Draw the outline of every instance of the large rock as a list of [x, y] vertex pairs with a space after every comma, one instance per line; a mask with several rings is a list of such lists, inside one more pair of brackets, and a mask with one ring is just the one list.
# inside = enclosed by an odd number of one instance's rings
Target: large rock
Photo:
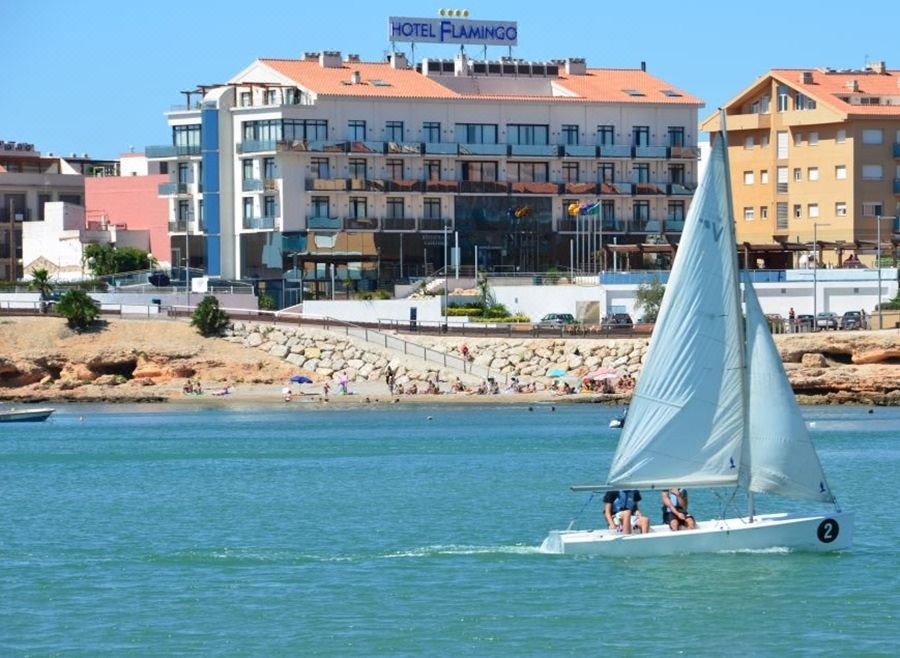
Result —
[[824, 368], [828, 366], [828, 363], [823, 354], [817, 353], [807, 353], [802, 355], [801, 362], [801, 367], [814, 368]]

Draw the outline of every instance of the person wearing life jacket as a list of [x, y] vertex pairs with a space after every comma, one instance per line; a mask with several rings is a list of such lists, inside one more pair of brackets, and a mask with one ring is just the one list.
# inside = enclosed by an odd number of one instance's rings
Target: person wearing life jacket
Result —
[[650, 531], [650, 519], [639, 512], [639, 504], [641, 497], [639, 490], [625, 490], [619, 491], [613, 490], [607, 492], [604, 496], [604, 513], [609, 529], [626, 534], [632, 534], [633, 529], [643, 534]]
[[663, 522], [668, 525], [674, 532], [683, 529], [695, 529], [696, 525], [694, 517], [688, 511], [688, 495], [687, 490], [676, 488], [672, 488], [661, 492]]

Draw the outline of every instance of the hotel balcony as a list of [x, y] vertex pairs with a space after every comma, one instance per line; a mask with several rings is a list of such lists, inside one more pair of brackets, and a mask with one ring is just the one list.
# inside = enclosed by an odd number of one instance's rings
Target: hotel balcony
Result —
[[348, 231], [352, 230], [357, 231], [376, 231], [379, 227], [379, 221], [377, 218], [369, 217], [346, 217], [344, 221], [344, 230]]
[[599, 185], [595, 183], [586, 183], [568, 182], [563, 184], [563, 194], [570, 195], [595, 195], [599, 193]]
[[678, 147], [673, 146], [669, 148], [669, 157], [673, 159], [679, 159], [698, 160], [700, 156], [700, 151], [698, 147], [686, 147], [682, 146]]
[[342, 226], [342, 221], [340, 217], [335, 218], [320, 216], [307, 218], [307, 229], [341, 230]]
[[665, 195], [667, 190], [665, 184], [660, 184], [645, 182], [638, 183], [634, 183], [634, 195]]
[[596, 158], [598, 155], [597, 146], [581, 145], [565, 145], [562, 147], [563, 151], [563, 157], [577, 157]]
[[635, 146], [634, 153], [636, 158], [646, 158], [663, 159], [667, 158], [668, 152], [668, 148], [664, 146]]
[[427, 232], [443, 232], [446, 225], [448, 233], [453, 231], [453, 220], [449, 218], [435, 218], [429, 217], [427, 218], [420, 218], [418, 221], [418, 227], [420, 231]]
[[548, 182], [512, 182], [510, 185], [510, 190], [512, 194], [527, 194], [550, 195], [558, 195], [560, 192], [560, 184]]
[[383, 155], [386, 151], [386, 143], [378, 141], [351, 141], [349, 144], [349, 153], [356, 155], [372, 154], [373, 155]]
[[598, 233], [602, 230], [603, 232], [612, 233], [624, 232], [625, 228], [624, 221], [617, 220], [613, 217], [604, 217], [601, 222], [600, 215], [587, 215], [578, 217], [568, 216], [560, 219], [558, 223], [558, 232], [563, 233]]
[[428, 155], [457, 155], [459, 151], [458, 144], [454, 143], [424, 143], [424, 153]]
[[171, 182], [158, 185], [158, 194], [161, 196], [186, 195], [190, 194], [190, 183], [182, 183]]
[[666, 218], [664, 226], [666, 232], [683, 232], [685, 222], [683, 218], [682, 219]]
[[458, 154], [461, 156], [508, 156], [508, 145], [504, 144], [458, 144]]
[[306, 191], [346, 191], [349, 186], [349, 180], [342, 178], [312, 178], [306, 180]]
[[272, 217], [260, 216], [262, 217], [243, 217], [243, 229], [258, 229], [263, 230], [275, 228], [276, 218]]
[[275, 140], [247, 140], [247, 141], [236, 143], [236, 153], [243, 154], [265, 152], [272, 152], [276, 151], [277, 143]]
[[457, 193], [460, 188], [460, 181], [452, 180], [427, 180], [425, 183], [425, 191], [429, 193]]
[[414, 232], [416, 229], [416, 218], [402, 217], [404, 218], [385, 218], [381, 219], [381, 230], [387, 232]]
[[264, 178], [263, 181], [263, 191], [277, 191], [279, 188], [279, 178]]
[[387, 142], [387, 155], [421, 155], [423, 148], [422, 143], [416, 142]]
[[655, 218], [649, 217], [647, 218], [632, 218], [629, 222], [626, 231], [630, 233], [662, 233], [662, 220]]
[[668, 194], [678, 196], [691, 196], [694, 192], [694, 186], [690, 186], [682, 184], [674, 183], [669, 183], [668, 186]]
[[461, 193], [476, 194], [508, 194], [509, 186], [508, 182], [494, 181], [460, 181], [460, 186], [459, 190]]
[[148, 159], [171, 158], [185, 156], [199, 156], [201, 152], [200, 145], [182, 145], [178, 146], [170, 145], [154, 145], [145, 147], [145, 155]]
[[600, 194], [605, 195], [633, 195], [635, 187], [633, 183], [615, 182], [617, 183], [608, 182], [600, 183], [599, 190]]
[[425, 185], [424, 181], [413, 179], [387, 179], [382, 182], [384, 192], [397, 193], [418, 193], [424, 191]]
[[259, 179], [246, 179], [242, 181], [242, 192], [249, 192], [262, 191], [263, 187], [263, 182]]
[[510, 154], [514, 157], [525, 156], [529, 157], [552, 158], [556, 158], [560, 156], [560, 147], [556, 145], [528, 145], [514, 144], [510, 146]]
[[743, 130], [754, 130], [769, 129], [771, 126], [771, 114], [752, 113], [746, 114], [729, 114], [726, 118], [728, 132]]
[[603, 145], [599, 147], [599, 157], [630, 158], [632, 157], [633, 150], [631, 146], [627, 145]]

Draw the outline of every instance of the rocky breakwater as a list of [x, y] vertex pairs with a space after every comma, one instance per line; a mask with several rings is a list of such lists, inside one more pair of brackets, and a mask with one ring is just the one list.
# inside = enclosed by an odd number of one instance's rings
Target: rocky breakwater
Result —
[[546, 376], [549, 370], [560, 370], [575, 378], [602, 367], [609, 367], [634, 376], [638, 374], [647, 349], [648, 339], [592, 340], [481, 338], [461, 342], [459, 338], [445, 338], [420, 335], [407, 338], [435, 353], [444, 353], [460, 357], [465, 343], [476, 375], [466, 375], [455, 369], [445, 367], [389, 349], [384, 349], [360, 339], [310, 327], [282, 327], [257, 323], [238, 323], [233, 325], [226, 339], [283, 359], [295, 366], [297, 374], [305, 374], [316, 381], [334, 378], [345, 371], [350, 381], [383, 381], [388, 365], [395, 373], [395, 381], [399, 383], [431, 381], [436, 375], [443, 382], [453, 381], [458, 375], [467, 385], [476, 383], [488, 372], [505, 380], [515, 376], [525, 382], [534, 382], [536, 390], [548, 389], [554, 378]]

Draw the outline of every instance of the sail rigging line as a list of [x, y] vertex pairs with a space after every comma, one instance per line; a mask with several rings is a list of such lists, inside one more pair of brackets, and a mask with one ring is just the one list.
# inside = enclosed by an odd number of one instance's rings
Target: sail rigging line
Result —
[[580, 518], [595, 496], [597, 492], [592, 492], [589, 498], [584, 504], [576, 515], [571, 520], [567, 530], [571, 530], [574, 526], [574, 525]]

